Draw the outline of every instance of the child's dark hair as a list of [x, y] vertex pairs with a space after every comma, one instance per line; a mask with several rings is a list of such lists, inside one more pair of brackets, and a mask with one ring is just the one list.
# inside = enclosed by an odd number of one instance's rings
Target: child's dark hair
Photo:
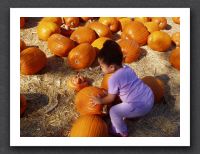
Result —
[[111, 40], [107, 40], [103, 45], [103, 47], [99, 52], [97, 56], [100, 60], [102, 60], [105, 64], [109, 66], [110, 65], [115, 64], [119, 66], [123, 65], [122, 64], [123, 59], [123, 55], [120, 47], [116, 42]]

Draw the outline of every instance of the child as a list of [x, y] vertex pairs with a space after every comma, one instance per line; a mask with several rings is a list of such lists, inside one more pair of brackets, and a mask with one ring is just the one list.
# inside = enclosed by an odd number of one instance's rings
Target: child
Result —
[[104, 44], [98, 55], [98, 61], [104, 74], [113, 73], [108, 82], [108, 95], [102, 98], [98, 97], [91, 97], [91, 101], [94, 105], [99, 104], [107, 104], [112, 103], [115, 99], [118, 94], [123, 103], [112, 106], [109, 113], [111, 120], [112, 125], [110, 129], [111, 133], [120, 136], [124, 137], [128, 136], [127, 126], [124, 120], [126, 118], [131, 118], [143, 116], [148, 113], [152, 109], [154, 102], [154, 96], [152, 90], [138, 78], [135, 72], [128, 66], [122, 64], [123, 59], [123, 55], [120, 47], [116, 42], [109, 40], [104, 43]]

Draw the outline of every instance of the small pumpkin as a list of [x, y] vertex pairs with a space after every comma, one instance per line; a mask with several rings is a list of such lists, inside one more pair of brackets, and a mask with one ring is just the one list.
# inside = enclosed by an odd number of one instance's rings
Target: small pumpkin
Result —
[[180, 17], [172, 17], [173, 22], [177, 24], [180, 24]]
[[101, 37], [97, 39], [91, 44], [93, 47], [98, 49], [98, 52], [101, 48], [102, 50], [103, 44], [108, 40], [112, 40], [109, 38], [105, 37]]
[[171, 52], [169, 59], [169, 63], [170, 62], [172, 66], [178, 70], [180, 70], [180, 49], [181, 48], [177, 47]]
[[112, 72], [111, 74], [105, 74], [101, 83], [101, 88], [102, 88], [106, 90], [108, 90], [108, 82], [111, 76], [112, 76]]
[[164, 88], [164, 84], [162, 80], [159, 79], [152, 76], [147, 76], [143, 78], [142, 77], [142, 81], [149, 86], [152, 90], [154, 94], [154, 98], [156, 103], [160, 103], [161, 102], [163, 97], [164, 97], [164, 92], [165, 92]]
[[95, 48], [94, 48], [88, 43], [83, 43], [81, 44], [80, 44], [71, 50], [68, 56], [68, 62], [69, 66], [75, 69], [81, 69], [89, 67], [94, 61], [96, 57], [96, 52]]
[[24, 28], [25, 24], [25, 17], [20, 17], [20, 28]]
[[78, 74], [79, 75], [77, 75], [70, 80], [68, 82], [68, 86], [76, 92], [78, 92], [82, 89], [89, 86], [89, 82], [88, 82], [87, 78], [84, 77]]
[[127, 18], [122, 18], [118, 19], [120, 23], [121, 27], [121, 31], [123, 31], [124, 27], [130, 22], [133, 20], [130, 18], [125, 17]]
[[75, 46], [75, 42], [68, 38], [60, 34], [55, 34], [51, 35], [48, 39], [48, 47], [51, 52], [56, 55], [61, 57], [65, 57], [69, 55], [68, 54]]
[[148, 40], [148, 46], [152, 49], [156, 51], [163, 52], [167, 51], [167, 49], [169, 49], [171, 45], [171, 39], [169, 35], [165, 32], [161, 31], [155, 31], [149, 35]]
[[75, 104], [77, 111], [81, 114], [79, 115], [94, 114], [102, 115], [103, 113], [103, 105], [99, 104], [98, 104], [94, 106], [91, 101], [91, 97], [97, 96], [99, 95], [100, 97], [104, 97], [105, 95], [105, 90], [97, 87], [89, 86], [90, 87], [86, 87], [79, 91], [75, 97]]
[[20, 95], [20, 115], [22, 116], [26, 110], [27, 106], [27, 102], [25, 96], [21, 94]]
[[38, 37], [41, 41], [42, 40], [46, 41], [52, 34], [56, 33], [60, 33], [61, 29], [60, 31], [60, 28], [56, 23], [52, 22], [43, 21], [39, 23], [37, 27], [37, 31]]
[[136, 21], [132, 21], [128, 24], [127, 24], [122, 32], [121, 38], [124, 39], [132, 39], [138, 42], [140, 46], [144, 45], [146, 44], [149, 33], [147, 29], [142, 23]]
[[151, 21], [154, 22], [156, 22], [158, 25], [160, 29], [160, 30], [164, 30], [167, 26], [167, 19], [164, 17], [152, 17]]
[[124, 62], [127, 63], [131, 63], [135, 61], [137, 61], [140, 56], [140, 47], [138, 43], [134, 40], [121, 39], [117, 42], [121, 48], [122, 54], [123, 52]]
[[71, 39], [75, 41], [80, 44], [81, 43], [89, 43], [91, 44], [97, 37], [95, 31], [91, 29], [88, 27], [79, 27], [71, 34], [70, 39]]
[[136, 17], [135, 16], [134, 21], [136, 21], [140, 22], [144, 24], [145, 22], [149, 22], [150, 21], [150, 17]]
[[20, 39], [20, 52], [26, 48], [26, 45], [24, 41]]
[[78, 118], [73, 125], [72, 128], [70, 132], [70, 137], [108, 137], [108, 128], [106, 122], [102, 120], [100, 116], [96, 115], [86, 115]]
[[160, 29], [157, 23], [155, 22], [145, 22], [144, 24], [146, 28], [147, 26], [148, 31], [151, 33], [155, 31], [159, 31]]
[[109, 39], [112, 35], [112, 34], [109, 28], [103, 24], [99, 22], [92, 22], [87, 25], [87, 26], [93, 30], [97, 33], [99, 37], [109, 37]]
[[41, 22], [45, 21], [46, 22], [52, 22], [58, 25], [59, 26], [63, 25], [62, 24], [62, 18], [60, 17], [43, 17], [41, 21]]
[[171, 36], [173, 37], [171, 37], [173, 42], [175, 43], [177, 47], [180, 47], [180, 32], [176, 32]]
[[120, 24], [118, 20], [114, 17], [100, 17], [99, 20], [99, 22], [107, 26], [108, 28], [109, 26], [109, 28], [112, 32], [116, 32], [119, 31], [120, 27]]
[[67, 26], [70, 28], [74, 28], [78, 26], [79, 24], [79, 17], [65, 17], [63, 18], [66, 25]]
[[45, 53], [38, 48], [34, 47], [30, 47], [28, 48], [27, 48], [20, 53], [20, 70], [21, 74], [27, 75], [31, 75], [36, 73], [40, 71], [40, 70], [46, 66], [47, 60]]

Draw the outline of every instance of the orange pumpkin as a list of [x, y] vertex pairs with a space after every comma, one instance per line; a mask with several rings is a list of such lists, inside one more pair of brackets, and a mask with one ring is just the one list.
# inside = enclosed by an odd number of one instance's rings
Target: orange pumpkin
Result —
[[59, 26], [55, 23], [53, 22], [49, 22], [43, 21], [39, 23], [37, 27], [37, 30], [38, 38], [45, 41], [53, 34], [56, 33], [60, 33], [60, 31], [61, 31]]
[[169, 63], [170, 62], [172, 66], [179, 70], [180, 70], [180, 49], [181, 48], [177, 47], [171, 52], [169, 59]]
[[180, 47], [180, 32], [175, 32], [172, 36], [172, 41], [177, 45], [175, 46]]
[[20, 17], [20, 28], [24, 28], [25, 24], [25, 18], [24, 17]]
[[26, 99], [24, 95], [20, 94], [20, 115], [23, 115], [27, 107], [27, 103]]
[[163, 52], [167, 51], [167, 49], [169, 49], [171, 45], [171, 39], [169, 35], [165, 32], [161, 31], [156, 31], [152, 33], [151, 33], [148, 38], [148, 46], [152, 49], [156, 51]]
[[103, 109], [103, 105], [99, 104], [98, 104], [94, 106], [91, 101], [90, 98], [96, 96], [100, 95], [101, 97], [105, 96], [105, 93], [103, 89], [91, 86], [87, 87], [86, 87], [79, 91], [75, 97], [75, 104], [77, 111], [81, 114], [79, 115], [94, 114], [102, 115], [103, 113], [102, 114]]
[[104, 41], [111, 40], [110, 38], [105, 37], [101, 37], [97, 39], [91, 44], [93, 47], [98, 49], [98, 51], [102, 48], [104, 43], [106, 42]]
[[147, 29], [142, 23], [135, 21], [131, 21], [130, 23], [126, 25], [122, 33], [121, 38], [124, 39], [133, 39], [138, 42], [140, 46], [141, 46], [146, 44], [149, 33]]
[[161, 102], [163, 97], [164, 97], [164, 85], [163, 81], [159, 79], [152, 76], [147, 76], [143, 78], [142, 77], [143, 82], [149, 86], [152, 90], [154, 94], [154, 98], [156, 103], [160, 103]]
[[158, 25], [160, 29], [161, 30], [165, 29], [167, 26], [167, 19], [164, 17], [152, 17], [151, 20], [152, 22], [156, 22]]
[[133, 61], [137, 61], [140, 55], [140, 47], [138, 43], [134, 40], [121, 39], [117, 42], [121, 48], [122, 54], [123, 52], [124, 62], [127, 63], [132, 63]]
[[121, 27], [121, 31], [123, 31], [123, 30], [128, 23], [132, 21], [132, 19], [130, 18], [121, 18], [119, 19], [118, 19], [120, 23]]
[[72, 49], [75, 47], [75, 42], [68, 38], [60, 34], [55, 34], [51, 35], [48, 39], [48, 47], [51, 52], [56, 55], [61, 57], [65, 57], [69, 55], [68, 54], [71, 50]]
[[82, 43], [71, 50], [68, 56], [68, 62], [69, 66], [70, 66], [75, 69], [82, 69], [90, 66], [94, 61], [96, 56], [96, 52], [95, 48], [94, 48], [88, 43]]
[[81, 17], [81, 20], [85, 21], [85, 22], [91, 19], [93, 19], [93, 17]]
[[78, 75], [72, 78], [73, 79], [68, 81], [68, 86], [76, 92], [78, 92], [82, 89], [89, 86], [89, 82], [88, 81], [85, 77], [81, 76], [78, 74]]
[[79, 27], [71, 34], [70, 39], [71, 39], [75, 41], [80, 44], [81, 43], [89, 43], [91, 44], [97, 37], [95, 31], [87, 27]]
[[62, 24], [62, 18], [60, 17], [43, 17], [41, 21], [41, 22], [45, 21], [46, 22], [52, 22], [58, 25], [59, 26], [63, 25]]
[[109, 26], [109, 28], [112, 32], [116, 32], [119, 31], [120, 27], [120, 24], [118, 20], [114, 17], [100, 17], [99, 20], [99, 22], [107, 26], [108, 28]]
[[99, 22], [92, 22], [87, 25], [87, 26], [93, 30], [97, 33], [99, 37], [109, 37], [109, 39], [112, 35], [112, 34], [109, 28], [103, 24]]
[[155, 31], [159, 31], [160, 29], [157, 23], [155, 22], [145, 22], [144, 24], [146, 28], [147, 26], [148, 31], [151, 33]]
[[177, 24], [180, 24], [180, 17], [172, 17], [173, 22]]
[[26, 45], [24, 41], [20, 39], [20, 52], [26, 48]]
[[20, 70], [21, 74], [27, 75], [31, 75], [36, 73], [40, 71], [40, 70], [46, 66], [47, 60], [45, 53], [38, 48], [34, 47], [31, 47], [27, 48], [21, 52], [20, 57]]
[[106, 90], [108, 90], [108, 82], [111, 76], [112, 76], [112, 72], [111, 74], [105, 74], [101, 83], [101, 88], [102, 88]]
[[145, 22], [149, 22], [150, 20], [150, 18], [148, 17], [136, 17], [135, 16], [134, 21], [136, 21], [140, 22], [144, 24]]
[[70, 28], [74, 28], [78, 26], [79, 24], [79, 17], [65, 17], [63, 18], [66, 25], [67, 26]]
[[108, 137], [108, 128], [106, 123], [97, 115], [86, 115], [78, 118], [73, 125], [70, 133], [70, 137]]

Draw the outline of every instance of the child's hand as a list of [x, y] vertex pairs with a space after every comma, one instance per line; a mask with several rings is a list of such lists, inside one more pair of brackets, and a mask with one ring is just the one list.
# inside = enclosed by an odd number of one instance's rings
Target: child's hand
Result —
[[100, 96], [96, 97], [94, 96], [90, 98], [90, 101], [93, 105], [94, 106], [98, 104], [102, 104], [102, 100], [101, 100]]

